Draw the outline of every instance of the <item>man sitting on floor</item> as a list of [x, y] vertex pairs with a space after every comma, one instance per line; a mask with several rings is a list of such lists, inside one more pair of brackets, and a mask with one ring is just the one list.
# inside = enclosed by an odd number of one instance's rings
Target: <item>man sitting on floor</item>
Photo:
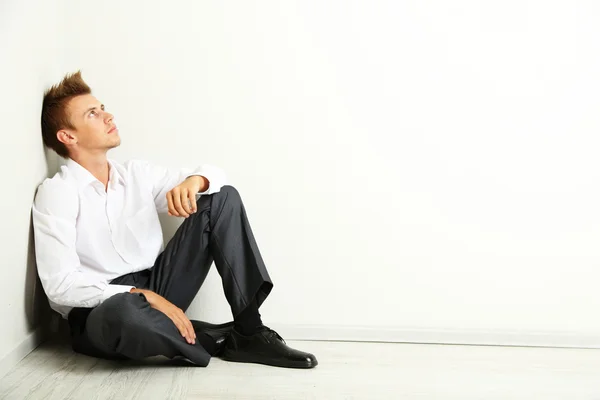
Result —
[[[32, 210], [38, 273], [52, 308], [69, 321], [73, 350], [92, 356], [113, 359], [137, 359], [158, 355], [174, 358], [181, 357], [201, 366], [207, 366], [212, 355], [229, 361], [258, 363], [282, 367], [311, 368], [318, 364], [314, 355], [289, 348], [276, 332], [262, 324], [259, 308], [273, 287], [252, 232], [240, 194], [226, 183], [225, 174], [218, 167], [203, 165], [195, 170], [165, 168], [136, 160], [121, 164], [107, 157], [107, 151], [118, 146], [121, 140], [112, 115], [91, 93], [90, 89], [78, 72], [67, 76], [45, 93], [42, 111], [42, 133], [44, 144], [69, 160], [54, 177], [45, 180], [38, 189]], [[185, 312], [203, 284], [213, 260], [221, 277], [226, 298], [231, 307], [234, 322], [216, 325], [188, 319]], [[163, 236], [158, 216], [160, 212], [186, 219], [163, 250]]]

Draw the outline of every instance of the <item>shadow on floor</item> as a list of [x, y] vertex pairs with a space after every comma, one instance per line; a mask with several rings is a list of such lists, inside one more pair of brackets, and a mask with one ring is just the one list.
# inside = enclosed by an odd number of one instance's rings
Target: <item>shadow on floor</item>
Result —
[[163, 356], [155, 356], [146, 358], [142, 360], [110, 360], [97, 358], [74, 352], [71, 347], [71, 343], [69, 337], [63, 335], [55, 334], [33, 351], [39, 356], [48, 356], [46, 364], [52, 368], [60, 369], [67, 359], [70, 362], [76, 362], [80, 359], [92, 360], [96, 361], [94, 368], [97, 370], [117, 370], [137, 369], [141, 367], [198, 367], [190, 361], [184, 358], [170, 359]]

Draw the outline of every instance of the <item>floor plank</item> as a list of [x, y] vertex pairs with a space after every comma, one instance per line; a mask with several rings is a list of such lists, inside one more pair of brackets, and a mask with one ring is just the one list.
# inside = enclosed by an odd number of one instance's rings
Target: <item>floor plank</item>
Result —
[[178, 399], [262, 399], [437, 399], [503, 399], [543, 399], [600, 400], [600, 350], [536, 348], [333, 342], [289, 342], [292, 346], [316, 353], [320, 366], [310, 370], [297, 370], [227, 362], [214, 358], [207, 368], [194, 367], [184, 361], [169, 360], [163, 357], [154, 357], [141, 361], [111, 361], [97, 359], [74, 353], [65, 342], [52, 342], [44, 344], [27, 356], [10, 372], [0, 380], [0, 399]]

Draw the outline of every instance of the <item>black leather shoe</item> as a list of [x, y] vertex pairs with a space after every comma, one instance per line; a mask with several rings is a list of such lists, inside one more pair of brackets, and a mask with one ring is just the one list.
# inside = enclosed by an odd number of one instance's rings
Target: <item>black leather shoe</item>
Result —
[[279, 334], [270, 328], [263, 326], [258, 332], [251, 336], [244, 336], [233, 328], [226, 342], [223, 351], [220, 356], [224, 360], [236, 362], [257, 363], [273, 366], [293, 368], [314, 368], [318, 363], [314, 355], [296, 350], [287, 346]]
[[191, 320], [194, 330], [197, 334], [204, 333], [208, 335], [214, 339], [216, 346], [216, 352], [215, 356], [219, 356], [221, 352], [222, 352], [233, 328], [234, 324], [233, 322], [222, 324], [212, 324], [203, 321]]

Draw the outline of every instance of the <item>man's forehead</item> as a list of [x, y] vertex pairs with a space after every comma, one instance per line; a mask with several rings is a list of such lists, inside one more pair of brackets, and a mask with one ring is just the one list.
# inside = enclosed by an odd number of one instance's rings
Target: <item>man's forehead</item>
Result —
[[100, 107], [101, 105], [100, 101], [93, 96], [94, 95], [83, 95], [77, 96], [71, 99], [69, 103], [69, 108], [71, 112], [84, 111], [90, 108], [95, 107]]

